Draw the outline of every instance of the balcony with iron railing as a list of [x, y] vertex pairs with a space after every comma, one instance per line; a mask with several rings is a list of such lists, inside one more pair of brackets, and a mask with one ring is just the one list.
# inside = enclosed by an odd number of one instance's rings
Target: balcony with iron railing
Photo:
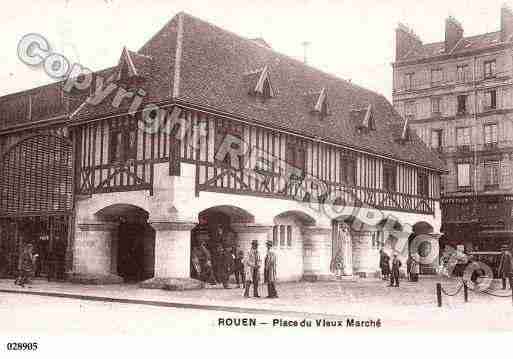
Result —
[[462, 79], [459, 79], [455, 76], [448, 79], [446, 78], [442, 80], [433, 81], [429, 78], [423, 79], [416, 79], [411, 83], [394, 86], [393, 95], [405, 94], [409, 93], [422, 92], [427, 90], [432, 91], [438, 89], [443, 89], [445, 88], [452, 89], [456, 87], [472, 87], [482, 85], [488, 85], [494, 82], [502, 83], [512, 79], [511, 71], [506, 71], [496, 72], [486, 77], [483, 71], [478, 71], [475, 78], [471, 75]]
[[444, 143], [443, 146], [433, 147], [431, 149], [441, 154], [450, 155], [466, 155], [464, 156], [472, 155], [474, 152], [478, 154], [486, 155], [495, 154], [510, 153], [513, 148], [513, 139], [510, 140], [505, 140], [474, 144], [468, 144], [456, 145]]

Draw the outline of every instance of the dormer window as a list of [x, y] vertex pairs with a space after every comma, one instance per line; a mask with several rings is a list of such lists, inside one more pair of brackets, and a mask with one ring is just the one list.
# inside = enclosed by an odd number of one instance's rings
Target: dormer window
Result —
[[115, 80], [120, 83], [129, 87], [140, 85], [144, 79], [150, 76], [152, 68], [152, 58], [148, 56], [132, 52], [124, 48], [123, 49], [117, 68], [117, 73], [114, 71]]
[[406, 117], [402, 128], [401, 135], [398, 142], [405, 143], [409, 141], [410, 141], [411, 135], [411, 131], [409, 123], [409, 119], [410, 118]]
[[373, 109], [371, 104], [369, 104], [365, 110], [365, 114], [362, 121], [361, 122], [357, 127], [357, 129], [361, 132], [367, 132], [373, 130], [375, 130], [375, 123], [373, 113]]
[[264, 81], [262, 93], [263, 98], [265, 98], [267, 99], [272, 97], [272, 91], [269, 80], [267, 79]]
[[126, 47], [123, 50], [118, 66], [119, 70], [118, 72], [117, 79], [122, 81], [134, 76], [137, 76], [137, 71], [130, 56], [130, 54]]
[[249, 94], [251, 95], [258, 96], [265, 100], [275, 97], [276, 93], [271, 83], [269, 70], [267, 66], [257, 71], [246, 74], [246, 78], [249, 82]]
[[314, 106], [313, 112], [317, 113], [321, 119], [322, 119], [329, 115], [329, 111], [327, 91], [326, 88], [323, 88], [320, 93], [319, 93]]

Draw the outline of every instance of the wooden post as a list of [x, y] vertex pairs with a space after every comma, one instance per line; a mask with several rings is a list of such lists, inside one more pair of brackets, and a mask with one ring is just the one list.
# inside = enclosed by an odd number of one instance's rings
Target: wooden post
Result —
[[464, 301], [467, 302], [468, 302], [468, 289], [467, 282], [465, 281], [463, 281], [464, 291]]
[[437, 283], [436, 286], [437, 303], [438, 307], [442, 307], [442, 298], [441, 287], [441, 283]]

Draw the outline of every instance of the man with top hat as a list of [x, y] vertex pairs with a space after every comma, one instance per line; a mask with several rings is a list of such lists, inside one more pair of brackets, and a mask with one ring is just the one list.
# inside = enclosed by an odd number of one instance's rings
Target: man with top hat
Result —
[[499, 278], [503, 279], [502, 280], [502, 289], [506, 289], [506, 278], [509, 281], [510, 289], [513, 287], [513, 260], [511, 252], [508, 250], [508, 246], [504, 245], [501, 248], [502, 253], [501, 254], [498, 271]]
[[258, 288], [259, 280], [259, 273], [261, 264], [261, 260], [258, 251], [258, 241], [253, 240], [251, 244], [251, 248], [246, 257], [244, 262], [245, 268], [246, 285], [245, 288], [244, 297], [249, 298], [249, 290], [252, 283], [253, 285], [253, 289], [254, 297], [259, 298]]
[[272, 241], [269, 240], [266, 242], [267, 252], [265, 259], [264, 270], [264, 282], [267, 283], [268, 293], [267, 298], [277, 298], [278, 296], [275, 285], [276, 277], [277, 277], [276, 270], [276, 264], [277, 262], [276, 255], [272, 249], [273, 245]]

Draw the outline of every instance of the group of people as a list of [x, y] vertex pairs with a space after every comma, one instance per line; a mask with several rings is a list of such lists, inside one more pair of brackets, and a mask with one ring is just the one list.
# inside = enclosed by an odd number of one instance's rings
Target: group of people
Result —
[[[199, 245], [193, 247], [191, 256], [193, 269], [196, 278], [212, 285], [220, 283], [226, 289], [230, 288], [228, 283], [231, 275], [233, 274], [238, 288], [244, 287], [244, 297], [248, 298], [251, 285], [253, 285], [253, 297], [260, 297], [258, 290], [260, 281], [260, 275], [262, 263], [260, 255], [258, 251], [258, 241], [254, 240], [251, 244], [251, 248], [245, 256], [243, 251], [229, 245], [217, 244], [215, 250], [211, 251], [208, 249], [205, 242], [201, 241]], [[272, 241], [266, 241], [267, 253], [264, 262], [264, 281], [267, 285], [268, 290], [268, 294], [267, 298], [277, 298], [278, 295], [275, 284], [276, 278], [276, 266], [277, 262], [276, 255], [272, 249], [273, 245]]]
[[240, 287], [241, 283], [244, 283], [244, 275], [242, 261], [242, 252], [233, 247], [219, 243], [212, 251], [208, 249], [205, 242], [201, 241], [199, 245], [193, 247], [191, 256], [194, 275], [196, 278], [213, 285], [220, 283], [227, 289], [229, 288], [228, 282], [231, 274], [235, 275], [237, 285]]
[[[394, 253], [392, 259], [390, 257], [382, 248], [380, 254], [379, 266], [382, 274], [382, 279], [386, 281], [390, 280], [389, 286], [399, 287], [400, 279], [400, 269], [402, 266], [402, 261], [398, 258], [397, 253]], [[409, 281], [416, 282], [419, 280], [420, 268], [420, 258], [418, 254], [413, 254], [408, 257], [406, 265], [407, 265], [407, 276]]]
[[65, 263], [66, 245], [64, 241], [57, 239], [52, 249], [44, 259], [44, 264], [42, 257], [36, 252], [33, 243], [28, 243], [23, 246], [18, 258], [18, 274], [15, 280], [15, 284], [23, 287], [31, 282], [31, 278], [40, 276], [43, 265], [45, 266], [48, 280], [65, 280]]

